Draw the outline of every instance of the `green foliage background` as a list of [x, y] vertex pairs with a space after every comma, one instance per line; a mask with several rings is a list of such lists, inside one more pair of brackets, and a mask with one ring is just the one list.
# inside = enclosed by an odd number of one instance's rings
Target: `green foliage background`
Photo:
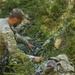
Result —
[[[24, 12], [25, 13], [29, 14], [34, 20], [35, 22], [35, 26], [33, 26], [26, 32], [28, 36], [33, 37], [39, 30], [43, 33], [38, 37], [42, 38], [40, 39], [44, 41], [49, 37], [51, 36], [49, 35], [53, 35], [64, 27], [69, 23], [71, 23], [71, 24], [67, 29], [64, 34], [63, 34], [60, 36], [59, 37], [64, 40], [63, 42], [64, 46], [63, 44], [61, 49], [61, 47], [57, 50], [53, 47], [54, 46], [50, 44], [44, 49], [47, 50], [43, 52], [44, 51], [40, 51], [43, 53], [44, 56], [42, 56], [46, 59], [47, 59], [51, 56], [56, 56], [56, 55], [64, 53], [67, 54], [71, 61], [72, 61], [75, 67], [75, 15], [74, 11], [75, 13], [74, 7], [75, 9], [75, 2], [73, 1], [70, 2], [70, 0], [7, 0], [4, 2], [0, 2], [0, 15], [1, 19], [3, 17], [7, 17], [11, 9], [12, 10], [14, 8], [21, 8]], [[18, 70], [18, 73], [14, 75], [20, 75], [20, 73], [22, 74], [23, 72], [23, 75], [27, 75], [28, 71], [29, 72], [27, 68], [22, 67], [23, 69], [27, 69], [25, 71], [21, 70]], [[27, 60], [25, 63], [28, 63], [28, 66], [29, 64]]]

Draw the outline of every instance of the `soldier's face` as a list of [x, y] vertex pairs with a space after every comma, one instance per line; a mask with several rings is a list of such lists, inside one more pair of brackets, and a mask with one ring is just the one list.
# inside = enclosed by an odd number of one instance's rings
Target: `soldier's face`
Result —
[[14, 21], [14, 25], [12, 26], [16, 26], [21, 23], [22, 20], [16, 18]]

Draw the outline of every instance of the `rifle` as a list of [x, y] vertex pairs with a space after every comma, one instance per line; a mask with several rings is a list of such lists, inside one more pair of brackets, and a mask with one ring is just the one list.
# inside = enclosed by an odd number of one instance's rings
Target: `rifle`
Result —
[[65, 33], [66, 29], [72, 24], [70, 23], [67, 24], [67, 25], [62, 28], [62, 29], [57, 32], [52, 36], [48, 38], [42, 46], [44, 47], [45, 46], [50, 43], [53, 38], [55, 41], [57, 37]]
[[[32, 55], [38, 55], [38, 54], [41, 50], [46, 51], [44, 50], [47, 45], [51, 43], [54, 43], [51, 45], [55, 46], [53, 45], [55, 42], [56, 38], [65, 33], [67, 28], [71, 25], [70, 21], [68, 24], [63, 27], [63, 28], [58, 31], [53, 35], [48, 38], [40, 47], [35, 47], [32, 51]], [[41, 56], [43, 54], [42, 52]]]

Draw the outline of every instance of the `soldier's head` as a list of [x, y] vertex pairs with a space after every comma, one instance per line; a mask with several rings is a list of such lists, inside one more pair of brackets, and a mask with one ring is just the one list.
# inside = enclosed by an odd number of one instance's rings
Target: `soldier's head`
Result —
[[22, 10], [18, 8], [14, 8], [13, 11], [12, 9], [8, 17], [9, 18], [9, 22], [11, 26], [15, 26], [21, 23], [21, 22], [24, 18], [24, 14]]

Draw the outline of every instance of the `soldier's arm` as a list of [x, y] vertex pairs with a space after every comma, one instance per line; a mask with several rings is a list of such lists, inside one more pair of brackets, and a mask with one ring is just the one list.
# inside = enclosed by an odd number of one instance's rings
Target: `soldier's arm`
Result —
[[3, 31], [2, 34], [3, 37], [6, 43], [6, 45], [11, 57], [19, 59], [23, 61], [25, 61], [27, 58], [33, 60], [33, 58], [35, 62], [38, 62], [42, 59], [39, 57], [37, 57], [30, 55], [25, 54], [23, 51], [18, 48], [15, 40], [14, 35], [12, 31], [5, 31], [7, 32]]
[[31, 50], [34, 46], [33, 45], [29, 43], [28, 39], [24, 38], [18, 34], [14, 28], [12, 27], [10, 28], [13, 30], [15, 38], [16, 38], [17, 42], [24, 43], [22, 44], [27, 45]]
[[28, 44], [29, 43], [27, 39], [25, 39], [22, 37], [17, 33], [16, 32], [15, 37], [18, 42], [20, 42], [24, 44]]
[[32, 51], [32, 49], [34, 46], [28, 42], [28, 39], [20, 36], [17, 32], [15, 35], [17, 42], [24, 43], [22, 44], [27, 45]]
[[14, 35], [12, 31], [5, 31], [7, 32], [3, 31], [2, 34], [3, 37], [6, 43], [6, 45], [11, 57], [18, 58], [24, 60], [26, 58], [24, 57], [29, 58], [30, 58], [30, 56], [25, 54], [26, 53], [24, 53], [19, 49], [18, 48], [15, 40]]
[[28, 44], [29, 43], [28, 40], [21, 37], [14, 28], [13, 25], [11, 28], [14, 33], [14, 36], [18, 42], [20, 42], [24, 44]]

